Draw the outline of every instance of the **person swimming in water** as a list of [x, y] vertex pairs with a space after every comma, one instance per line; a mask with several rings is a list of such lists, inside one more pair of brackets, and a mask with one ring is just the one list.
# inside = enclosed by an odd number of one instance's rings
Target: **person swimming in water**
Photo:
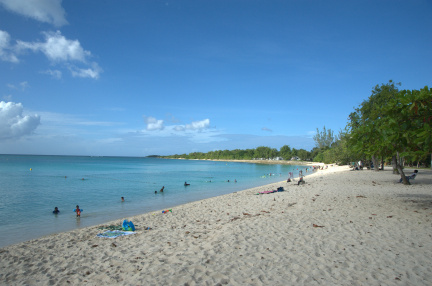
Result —
[[54, 214], [58, 214], [60, 212], [58, 208], [59, 207], [55, 207], [54, 211], [53, 212]]

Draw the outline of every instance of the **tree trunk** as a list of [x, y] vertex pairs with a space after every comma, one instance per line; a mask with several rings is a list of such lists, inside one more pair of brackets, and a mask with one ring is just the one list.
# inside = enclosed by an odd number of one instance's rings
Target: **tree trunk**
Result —
[[401, 159], [398, 152], [397, 153], [397, 167], [401, 175], [401, 178], [404, 185], [410, 185], [410, 182], [407, 180], [405, 175], [400, 161], [401, 161]]
[[372, 161], [374, 166], [374, 171], [379, 171], [379, 167], [377, 158], [373, 155], [372, 157]]
[[381, 157], [381, 170], [384, 170], [384, 157]]
[[395, 154], [393, 157], [392, 155], [392, 159], [391, 163], [392, 161], [393, 174], [399, 174], [399, 171], [397, 167], [397, 158]]

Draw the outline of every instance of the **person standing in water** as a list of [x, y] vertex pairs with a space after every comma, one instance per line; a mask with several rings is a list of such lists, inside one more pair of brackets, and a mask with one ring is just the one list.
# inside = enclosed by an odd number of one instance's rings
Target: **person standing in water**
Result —
[[79, 205], [77, 205], [75, 210], [74, 211], [76, 212], [76, 216], [79, 217], [80, 217], [80, 215], [83, 210], [79, 208]]

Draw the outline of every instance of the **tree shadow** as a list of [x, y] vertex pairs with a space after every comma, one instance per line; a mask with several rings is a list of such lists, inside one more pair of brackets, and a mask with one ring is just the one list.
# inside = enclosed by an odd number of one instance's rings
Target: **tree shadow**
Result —
[[427, 208], [432, 208], [432, 194], [400, 194], [396, 197], [405, 198], [404, 202], [412, 204], [417, 207], [422, 209]]

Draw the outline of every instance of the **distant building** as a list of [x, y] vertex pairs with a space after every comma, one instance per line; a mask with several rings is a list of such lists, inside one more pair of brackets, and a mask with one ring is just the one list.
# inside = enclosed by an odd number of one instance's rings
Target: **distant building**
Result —
[[299, 157], [295, 156], [291, 158], [291, 161], [296, 161], [301, 160]]

